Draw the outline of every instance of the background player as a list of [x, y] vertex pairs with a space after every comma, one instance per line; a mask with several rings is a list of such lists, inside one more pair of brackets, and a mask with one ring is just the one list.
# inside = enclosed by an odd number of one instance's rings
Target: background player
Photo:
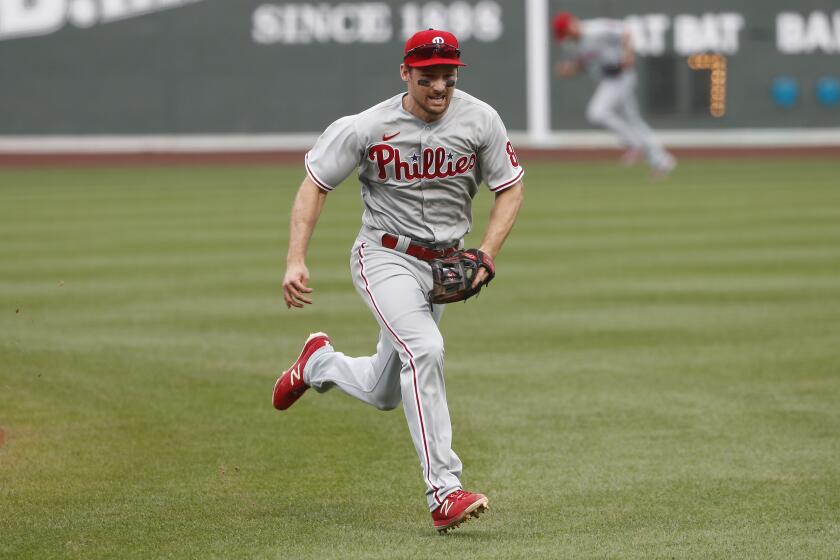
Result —
[[[312, 302], [309, 275], [305, 262], [306, 249], [327, 195], [355, 170], [359, 175], [364, 206], [363, 225], [351, 252], [351, 272], [355, 287], [381, 327], [375, 355], [353, 358], [334, 350], [326, 333], [310, 335], [297, 361], [276, 381], [273, 406], [284, 411], [310, 386], [321, 392], [334, 387], [382, 410], [394, 409], [401, 401], [422, 469], [434, 527], [443, 532], [488, 508], [486, 496], [461, 490], [462, 463], [452, 448], [452, 434], [443, 375], [444, 343], [437, 324], [445, 306], [431, 305], [426, 297], [433, 284], [429, 260], [456, 252], [471, 227], [471, 203], [483, 179], [496, 196], [480, 250], [494, 259], [514, 224], [523, 196], [522, 170], [497, 111], [475, 98], [454, 88], [461, 65], [458, 39], [446, 31], [429, 30], [416, 33], [406, 42], [400, 73], [407, 90], [361, 113], [339, 119], [329, 126], [306, 157], [307, 175], [299, 189], [292, 211], [284, 291], [287, 307], [301, 307]], [[487, 271], [480, 268], [473, 285], [483, 281]]]
[[564, 77], [573, 76], [583, 69], [599, 84], [586, 109], [587, 119], [595, 125], [604, 127], [616, 133], [627, 150], [622, 158], [623, 164], [632, 165], [643, 155], [656, 176], [662, 176], [670, 172], [676, 165], [676, 159], [664, 150], [651, 129], [641, 117], [635, 92], [636, 81], [635, 58], [630, 35], [623, 21], [611, 19], [596, 19], [581, 21], [568, 12], [560, 12], [554, 17], [553, 24], [555, 39], [567, 47], [566, 56], [556, 67], [557, 73]]

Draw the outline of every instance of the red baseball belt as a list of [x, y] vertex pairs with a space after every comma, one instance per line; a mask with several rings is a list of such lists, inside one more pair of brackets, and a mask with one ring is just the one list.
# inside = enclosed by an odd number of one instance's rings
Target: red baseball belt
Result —
[[[429, 261], [437, 258], [441, 258], [449, 256], [458, 251], [457, 248], [453, 247], [442, 249], [435, 249], [427, 247], [411, 242], [404, 252], [409, 255], [424, 261]], [[382, 235], [381, 242], [382, 246], [392, 249], [396, 248], [399, 240], [397, 236], [386, 233]]]

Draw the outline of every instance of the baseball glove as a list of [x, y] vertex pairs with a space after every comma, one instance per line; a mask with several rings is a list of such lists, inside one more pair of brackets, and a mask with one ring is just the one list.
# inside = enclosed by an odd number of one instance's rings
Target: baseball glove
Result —
[[[433, 278], [433, 288], [428, 295], [430, 303], [435, 304], [450, 303], [465, 300], [476, 294], [495, 277], [495, 267], [491, 258], [483, 252], [477, 249], [470, 249], [463, 251], [459, 251], [447, 257], [430, 261]], [[486, 279], [473, 289], [472, 285], [473, 279], [482, 267], [488, 272]]]
[[601, 68], [603, 73], [605, 77], [609, 77], [610, 78], [618, 76], [623, 72], [623, 67], [619, 64], [610, 64], [608, 65], [603, 65]]

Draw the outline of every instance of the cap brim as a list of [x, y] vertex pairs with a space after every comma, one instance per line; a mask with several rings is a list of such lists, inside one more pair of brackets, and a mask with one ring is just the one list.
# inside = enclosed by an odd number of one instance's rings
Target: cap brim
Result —
[[459, 66], [467, 66], [466, 64], [451, 58], [434, 57], [432, 58], [409, 62], [404, 63], [409, 67], [425, 67], [438, 65]]

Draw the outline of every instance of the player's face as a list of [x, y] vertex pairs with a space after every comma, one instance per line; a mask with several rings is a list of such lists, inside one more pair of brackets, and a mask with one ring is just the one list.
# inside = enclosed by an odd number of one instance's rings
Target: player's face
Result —
[[581, 32], [579, 20], [574, 18], [570, 21], [569, 28], [569, 37], [575, 40], [579, 40], [581, 36]]
[[419, 68], [409, 68], [402, 64], [401, 71], [402, 79], [408, 83], [408, 94], [405, 99], [405, 107], [411, 113], [428, 122], [432, 122], [441, 118], [447, 109], [455, 89], [454, 83], [457, 79], [457, 67], [450, 65], [441, 65]]

